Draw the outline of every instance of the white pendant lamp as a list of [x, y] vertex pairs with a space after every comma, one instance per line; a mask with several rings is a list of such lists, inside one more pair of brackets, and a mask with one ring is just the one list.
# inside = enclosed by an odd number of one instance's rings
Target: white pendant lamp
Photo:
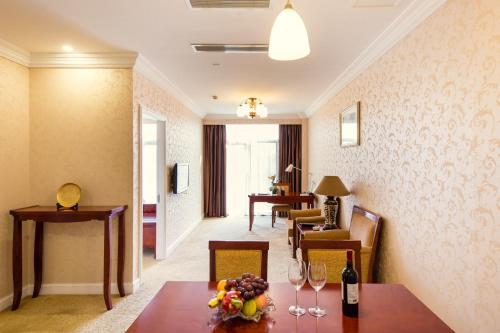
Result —
[[284, 9], [277, 17], [273, 25], [270, 37], [269, 48], [269, 57], [272, 59], [282, 61], [289, 61], [304, 58], [310, 54], [310, 49], [308, 35], [306, 28], [303, 21], [297, 12], [293, 8], [289, 0], [288, 1]]

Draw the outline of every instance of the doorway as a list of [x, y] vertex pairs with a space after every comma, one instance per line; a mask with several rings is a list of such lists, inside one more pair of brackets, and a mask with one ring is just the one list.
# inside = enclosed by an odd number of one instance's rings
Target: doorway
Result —
[[165, 121], [152, 112], [141, 109], [141, 127], [140, 131], [141, 145], [140, 153], [141, 169], [142, 223], [142, 242], [143, 248], [142, 265], [143, 271], [155, 265], [156, 261], [164, 259], [166, 255], [165, 196]]

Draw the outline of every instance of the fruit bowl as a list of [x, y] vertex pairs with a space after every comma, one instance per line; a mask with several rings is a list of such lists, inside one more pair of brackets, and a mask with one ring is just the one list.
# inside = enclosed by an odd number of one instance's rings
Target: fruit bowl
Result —
[[250, 321], [258, 322], [264, 314], [275, 310], [272, 299], [266, 293], [269, 286], [267, 281], [250, 273], [244, 273], [241, 278], [224, 280], [219, 281], [217, 287], [217, 293], [208, 303], [209, 308], [213, 309], [212, 322], [225, 321], [238, 317]]

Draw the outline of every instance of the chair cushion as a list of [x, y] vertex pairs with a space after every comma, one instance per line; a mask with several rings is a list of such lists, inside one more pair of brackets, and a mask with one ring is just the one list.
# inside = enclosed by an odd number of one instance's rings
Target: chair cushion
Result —
[[273, 211], [286, 212], [291, 210], [293, 208], [289, 205], [273, 205], [272, 208]]
[[368, 276], [372, 251], [372, 247], [362, 247], [361, 254], [361, 264], [362, 276], [362, 280], [364, 283], [368, 282]]
[[[308, 249], [308, 261], [321, 261], [326, 264], [327, 272], [327, 283], [341, 283], [341, 275], [342, 271], [346, 265], [346, 250], [336, 249]], [[368, 282], [368, 270], [371, 252], [371, 248], [366, 247], [361, 249], [361, 278], [363, 283]]]
[[216, 265], [215, 269], [216, 275], [216, 280], [241, 277], [240, 276], [245, 273], [252, 273], [258, 276], [261, 276], [261, 272], [262, 252], [259, 250], [215, 250], [215, 261]]
[[320, 261], [326, 263], [327, 277], [327, 283], [341, 283], [341, 274], [343, 269], [346, 265], [346, 250], [328, 249], [308, 249], [308, 260], [313, 262], [316, 261]]
[[362, 246], [366, 246], [370, 247], [373, 246], [373, 240], [375, 229], [375, 223], [369, 219], [359, 214], [353, 213], [351, 221], [350, 232], [350, 240], [361, 240]]

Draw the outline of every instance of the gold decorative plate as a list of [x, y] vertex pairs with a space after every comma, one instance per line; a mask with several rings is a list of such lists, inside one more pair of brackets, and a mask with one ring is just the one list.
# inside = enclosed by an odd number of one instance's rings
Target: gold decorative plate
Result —
[[57, 201], [62, 207], [69, 208], [74, 206], [79, 202], [81, 195], [81, 191], [80, 187], [76, 184], [72, 183], [66, 183], [59, 188], [57, 192]]

